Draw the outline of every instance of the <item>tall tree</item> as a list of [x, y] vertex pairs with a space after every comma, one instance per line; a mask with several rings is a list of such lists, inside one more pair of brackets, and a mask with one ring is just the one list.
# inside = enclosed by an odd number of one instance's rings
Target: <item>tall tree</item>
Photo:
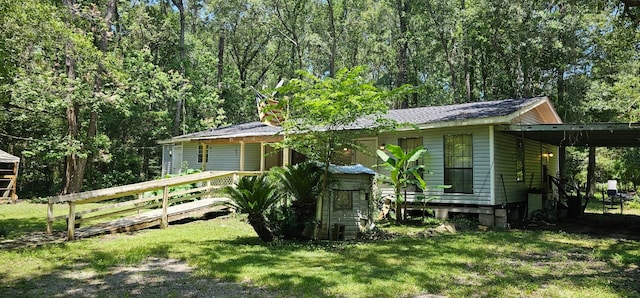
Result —
[[[185, 76], [186, 51], [185, 42], [185, 17], [185, 6], [183, 0], [171, 0], [178, 10], [179, 14], [179, 24], [180, 28], [179, 41], [179, 56], [180, 58], [179, 71], [182, 76]], [[175, 135], [179, 135], [181, 131], [182, 120], [183, 120], [181, 116], [183, 108], [184, 102], [185, 102], [183, 98], [179, 98], [176, 102], [176, 107], [174, 119], [174, 126], [173, 130]]]
[[[344, 148], [352, 150], [358, 146], [354, 139], [353, 131], [343, 129], [355, 124], [358, 119], [369, 118], [369, 125], [361, 128], [376, 131], [384, 128], [388, 123], [383, 117], [387, 110], [388, 94], [368, 83], [361, 77], [362, 67], [357, 67], [351, 70], [342, 69], [336, 73], [336, 77], [321, 79], [308, 73], [301, 72], [302, 79], [293, 79], [277, 90], [284, 96], [280, 104], [287, 107], [288, 113], [282, 126], [285, 134], [284, 140], [279, 144], [285, 148], [290, 148], [305, 155], [312, 160], [321, 161], [324, 165], [323, 192], [322, 199], [318, 199], [316, 209], [316, 222], [321, 221], [322, 203], [327, 194], [328, 171], [330, 163], [336, 159], [338, 151]], [[317, 239], [319, 226], [317, 226], [313, 237]]]

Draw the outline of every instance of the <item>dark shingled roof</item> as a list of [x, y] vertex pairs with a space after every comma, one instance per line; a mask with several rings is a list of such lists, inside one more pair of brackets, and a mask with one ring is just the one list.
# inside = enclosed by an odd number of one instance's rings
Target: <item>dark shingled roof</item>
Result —
[[[519, 110], [544, 101], [547, 97], [535, 97], [537, 98], [515, 99], [510, 99], [495, 101], [478, 102], [449, 105], [390, 110], [387, 115], [388, 119], [411, 125], [417, 125], [444, 122], [476, 119], [507, 116], [517, 112]], [[260, 122], [251, 122], [183, 135], [174, 138], [171, 140], [201, 139], [211, 139], [235, 137], [242, 137], [276, 135], [283, 130], [279, 127], [270, 126]], [[362, 119], [345, 129], [363, 129], [371, 126], [373, 122], [371, 119]]]
[[509, 115], [541, 99], [542, 98], [530, 98], [526, 99], [510, 99], [498, 101], [478, 102], [441, 106], [436, 106], [393, 110], [389, 111], [389, 118], [400, 122], [404, 122], [412, 124], [423, 124], [437, 122], [495, 117]]
[[198, 132], [180, 136], [177, 138], [190, 138], [197, 139], [201, 138], [228, 137], [246, 137], [253, 136], [276, 135], [283, 130], [279, 127], [270, 126], [256, 121], [257, 122], [252, 122], [234, 125]]
[[[509, 99], [497, 101], [477, 102], [439, 106], [435, 106], [390, 110], [388, 113], [387, 118], [398, 122], [412, 125], [416, 125], [433, 123], [464, 120], [506, 116], [514, 113], [519, 110], [543, 99], [541, 96], [536, 98], [516, 99]], [[363, 119], [347, 129], [360, 129], [368, 127], [372, 124], [372, 120]]]

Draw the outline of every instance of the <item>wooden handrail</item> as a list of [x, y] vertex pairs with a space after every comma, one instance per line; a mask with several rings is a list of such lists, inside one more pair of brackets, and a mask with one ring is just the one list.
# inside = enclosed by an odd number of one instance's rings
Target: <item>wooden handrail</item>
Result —
[[[252, 176], [260, 174], [260, 172], [243, 171], [227, 172], [219, 172], [212, 171], [206, 172], [127, 185], [66, 195], [55, 196], [48, 199], [47, 222], [47, 233], [52, 234], [54, 220], [67, 219], [67, 236], [70, 241], [74, 238], [74, 224], [94, 219], [102, 218], [148, 208], [152, 205], [162, 207], [161, 228], [168, 228], [168, 218], [167, 209], [169, 204], [190, 199], [197, 199], [210, 195], [212, 191], [222, 188], [222, 185], [211, 185], [212, 180], [230, 177], [231, 186], [237, 182], [238, 178], [244, 176]], [[111, 199], [124, 197], [136, 195], [129, 201], [115, 203], [110, 205], [77, 212], [75, 211], [76, 205], [103, 201]], [[70, 206], [67, 215], [53, 217], [53, 206], [57, 203], [66, 203]], [[193, 189], [170, 192], [171, 187], [190, 184], [205, 182], [205, 186], [197, 187]], [[124, 207], [134, 205], [135, 207], [123, 209], [96, 215], [89, 216], [81, 219], [76, 217], [91, 213]], [[157, 190], [161, 190], [160, 194], [145, 198], [141, 194]], [[154, 202], [159, 199], [162, 202]]]

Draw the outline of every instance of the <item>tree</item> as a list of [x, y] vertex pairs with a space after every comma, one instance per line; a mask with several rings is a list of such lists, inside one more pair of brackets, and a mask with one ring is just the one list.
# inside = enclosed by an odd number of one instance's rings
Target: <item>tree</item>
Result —
[[233, 207], [237, 208], [238, 212], [244, 213], [248, 213], [248, 221], [258, 235], [260, 239], [265, 242], [269, 242], [273, 241], [275, 237], [265, 216], [265, 212], [281, 199], [277, 193], [277, 188], [269, 182], [266, 175], [258, 176], [247, 176], [240, 178], [236, 186], [228, 186], [223, 189], [224, 193], [230, 197], [231, 201], [229, 204]]
[[[303, 79], [293, 79], [277, 90], [281, 97], [280, 108], [286, 107], [287, 114], [282, 126], [285, 137], [280, 143], [281, 147], [293, 149], [312, 160], [321, 161], [324, 165], [324, 171], [322, 199], [317, 199], [316, 210], [316, 228], [314, 233], [316, 239], [321, 218], [322, 202], [327, 194], [328, 169], [331, 162], [335, 161], [336, 153], [344, 148], [353, 150], [359, 146], [353, 139], [356, 132], [352, 129], [367, 129], [372, 132], [382, 129], [389, 124], [387, 120], [383, 118], [388, 109], [386, 102], [389, 98], [389, 94], [365, 82], [360, 75], [363, 67], [357, 67], [350, 70], [344, 68], [336, 72], [336, 77], [320, 79], [307, 72], [298, 72]], [[361, 123], [366, 118], [366, 124], [360, 128], [357, 123], [360, 119]]]
[[[385, 151], [377, 150], [377, 155], [381, 158], [383, 162], [382, 166], [387, 168], [389, 175], [385, 176], [385, 180], [389, 183], [393, 185], [395, 198], [396, 222], [398, 225], [403, 219], [403, 213], [401, 204], [405, 203], [406, 191], [406, 187], [411, 184], [415, 184], [414, 179], [417, 172], [425, 166], [415, 163], [427, 154], [427, 149], [421, 146], [419, 146], [408, 152], [403, 151], [400, 146], [392, 144], [388, 144], [384, 147], [392, 155], [388, 155]], [[405, 195], [401, 194], [404, 189]]]

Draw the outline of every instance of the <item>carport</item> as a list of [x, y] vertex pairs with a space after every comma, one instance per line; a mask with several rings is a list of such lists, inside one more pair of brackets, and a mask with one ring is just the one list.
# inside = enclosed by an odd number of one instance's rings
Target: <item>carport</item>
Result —
[[544, 124], [522, 125], [507, 125], [496, 127], [496, 131], [499, 131], [511, 134], [515, 136], [538, 141], [549, 144], [559, 146], [558, 154], [560, 187], [564, 187], [563, 183], [566, 183], [566, 146], [581, 147], [590, 147], [589, 160], [589, 170], [595, 171], [595, 147], [640, 147], [640, 123], [590, 123], [588, 124]]

